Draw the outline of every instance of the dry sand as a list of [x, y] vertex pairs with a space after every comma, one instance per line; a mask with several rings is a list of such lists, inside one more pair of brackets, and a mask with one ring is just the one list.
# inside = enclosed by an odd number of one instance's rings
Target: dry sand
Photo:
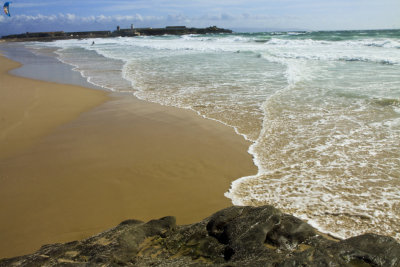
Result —
[[19, 65], [0, 56], [0, 253], [0, 258], [30, 253], [47, 243], [64, 242], [84, 238], [111, 227], [128, 218], [148, 220], [168, 215], [175, 215], [179, 224], [191, 223], [202, 219], [214, 212], [232, 204], [223, 195], [235, 178], [256, 173], [256, 169], [247, 151], [249, 144], [228, 127], [213, 121], [204, 119], [192, 112], [144, 102], [132, 97], [107, 97], [104, 92], [76, 86], [55, 84], [12, 76], [5, 72]]

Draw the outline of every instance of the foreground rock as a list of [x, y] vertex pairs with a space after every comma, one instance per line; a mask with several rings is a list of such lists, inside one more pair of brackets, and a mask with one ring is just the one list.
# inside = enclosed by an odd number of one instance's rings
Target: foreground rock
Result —
[[34, 254], [8, 259], [0, 260], [0, 266], [147, 266], [307, 266], [400, 266], [400, 245], [393, 238], [370, 234], [363, 235], [341, 241], [337, 241], [319, 235], [311, 226], [297, 218], [283, 213], [271, 206], [261, 207], [231, 207], [220, 211], [198, 223], [190, 225], [176, 226], [174, 217], [167, 217], [145, 223], [137, 220], [126, 220], [116, 227], [86, 240], [60, 244], [46, 245]]

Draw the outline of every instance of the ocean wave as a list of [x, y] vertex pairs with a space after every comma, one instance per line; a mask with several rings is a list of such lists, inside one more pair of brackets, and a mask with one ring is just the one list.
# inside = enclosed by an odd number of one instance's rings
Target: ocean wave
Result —
[[267, 45], [287, 46], [308, 46], [330, 44], [334, 43], [335, 42], [328, 41], [324, 41], [309, 39], [295, 39], [277, 38], [271, 38], [267, 43]]
[[349, 62], [353, 61], [366, 62], [389, 65], [400, 65], [400, 54], [397, 49], [391, 48], [375, 49], [375, 47], [365, 45], [363, 42], [358, 42], [356, 47], [353, 42], [338, 42], [318, 41], [309, 39], [303, 40], [292, 40], [276, 39], [274, 38], [265, 43], [265, 51], [270, 55], [272, 55], [277, 58], [290, 59], [310, 60], [327, 61], [345, 61]]
[[276, 57], [315, 60], [359, 61], [393, 65], [400, 64], [400, 41], [393, 39], [369, 39], [338, 41], [319, 40], [307, 39], [297, 39], [277, 38], [270, 35], [231, 35], [217, 36], [190, 35], [178, 37], [125, 37], [101, 39], [95, 39], [96, 45], [91, 47], [92, 39], [84, 40], [63, 40], [48, 44], [51, 46], [66, 47], [77, 46], [90, 50], [94, 50], [107, 57], [116, 58], [123, 60], [125, 57], [124, 52], [127, 50], [122, 47], [138, 47], [157, 50], [174, 51], [215, 52], [233, 52], [242, 51], [252, 52], [257, 54], [268, 53], [275, 55]]
[[341, 57], [343, 58], [333, 59], [335, 60], [351, 62], [359, 61], [360, 62], [368, 62], [380, 64], [387, 65], [396, 65], [400, 64], [400, 62], [398, 61], [394, 61], [387, 59], [375, 59], [371, 58], [355, 57]]
[[235, 181], [228, 195], [235, 204], [252, 205], [267, 204], [278, 204], [285, 211], [307, 219], [320, 229], [345, 237], [369, 228], [378, 232], [392, 235], [399, 226], [398, 222], [387, 222], [385, 216], [399, 220], [398, 192], [393, 191], [398, 188], [399, 166], [399, 138], [400, 134], [398, 65], [400, 61], [400, 55], [395, 42], [387, 43], [371, 39], [338, 41], [310, 39], [308, 33], [295, 36], [291, 40], [286, 32], [283, 36], [249, 34], [241, 35], [207, 36], [201, 35], [177, 37], [172, 36], [96, 39], [96, 45], [91, 46], [91, 40], [61, 41], [51, 45], [71, 49], [78, 47], [83, 57], [76, 57], [74, 63], [83, 67], [86, 55], [90, 71], [83, 74], [91, 77], [105, 75], [96, 71], [97, 60], [91, 61], [90, 56], [104, 57], [105, 61], [118, 59], [123, 68], [118, 74], [130, 82], [136, 96], [145, 100], [194, 110], [204, 117], [213, 119], [233, 127], [240, 134], [254, 143], [249, 149], [259, 170], [258, 175]]
[[386, 48], [393, 48], [400, 49], [400, 43], [398, 40], [390, 39], [364, 39], [366, 40], [350, 41], [346, 41], [347, 44], [353, 46], [365, 46], [369, 47]]
[[338, 41], [326, 40], [315, 40], [310, 38], [306, 39], [294, 39], [280, 38], [272, 37], [268, 42], [269, 45], [281, 45], [296, 46], [300, 45], [304, 46], [321, 45], [330, 45], [349, 46], [358, 47], [362, 46], [384, 48], [393, 48], [400, 49], [400, 41], [397, 39], [371, 39], [349, 40], [342, 40]]

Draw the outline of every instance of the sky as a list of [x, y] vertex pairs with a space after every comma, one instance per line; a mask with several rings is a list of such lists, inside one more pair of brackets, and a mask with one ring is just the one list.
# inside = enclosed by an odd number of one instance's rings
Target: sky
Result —
[[136, 27], [160, 27], [171, 26], [206, 27], [214, 25], [239, 31], [309, 30], [353, 30], [376, 29], [400, 29], [400, 0], [116, 0], [112, 1], [100, 0], [13, 0], [10, 4], [11, 17], [6, 16], [3, 11], [0, 17], [0, 36], [28, 32], [59, 31], [114, 30], [117, 25], [123, 28], [129, 28], [132, 24]]

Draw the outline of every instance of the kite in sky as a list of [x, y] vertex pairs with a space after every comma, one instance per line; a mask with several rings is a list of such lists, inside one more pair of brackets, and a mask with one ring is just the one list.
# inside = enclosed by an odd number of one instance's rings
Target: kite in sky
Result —
[[10, 2], [6, 2], [3, 7], [4, 11], [6, 15], [10, 16], [9, 7]]

